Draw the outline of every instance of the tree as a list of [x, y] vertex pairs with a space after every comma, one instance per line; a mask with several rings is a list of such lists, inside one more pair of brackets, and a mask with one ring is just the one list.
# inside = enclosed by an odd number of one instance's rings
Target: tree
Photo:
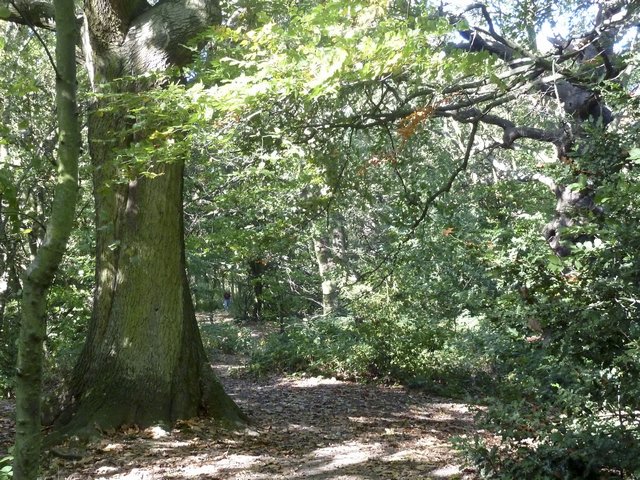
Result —
[[[236, 118], [240, 130], [259, 116], [276, 125], [278, 142], [297, 146], [296, 154], [311, 162], [327, 146], [326, 138], [342, 139], [355, 158], [351, 160], [367, 185], [356, 191], [376, 207], [368, 234], [386, 231], [373, 242], [373, 266], [358, 277], [369, 282], [368, 293], [389, 284], [395, 306], [406, 301], [414, 320], [420, 303], [455, 318], [470, 309], [492, 336], [484, 340], [489, 365], [498, 372], [494, 378], [504, 394], [488, 414], [505, 440], [500, 456], [488, 449], [480, 453], [489, 469], [498, 456], [505, 460], [503, 478], [587, 478], [599, 471], [637, 472], [637, 452], [621, 448], [637, 436], [637, 344], [637, 237], [620, 221], [626, 215], [635, 218], [638, 121], [634, 66], [638, 54], [624, 38], [637, 38], [638, 4], [624, 1], [568, 2], [531, 1], [476, 3], [457, 13], [452, 6], [428, 7], [428, 2], [335, 1], [294, 7], [276, 21], [225, 34], [219, 40], [238, 40], [238, 47], [211, 67], [226, 82], [204, 101]], [[539, 51], [536, 37], [545, 21], [572, 11], [571, 27], [550, 51]], [[458, 293], [458, 283], [474, 283], [482, 299]], [[430, 224], [448, 214], [453, 226], [430, 228]], [[386, 339], [375, 347], [385, 354], [391, 350]], [[441, 293], [442, 300], [420, 299]], [[450, 258], [453, 250], [466, 258]], [[388, 331], [398, 332], [397, 322]], [[278, 119], [289, 116], [285, 126]]]
[[73, 225], [78, 185], [78, 162], [81, 140], [76, 98], [76, 83], [75, 46], [77, 35], [76, 23], [73, 14], [73, 0], [55, 0], [55, 18], [57, 26], [56, 53], [56, 101], [58, 125], [58, 177], [50, 220], [47, 225], [45, 238], [24, 275], [22, 298], [22, 321], [20, 330], [16, 387], [16, 445], [14, 465], [14, 479], [36, 479], [39, 465], [40, 451], [42, 365], [43, 361], [43, 344], [46, 334], [46, 295], [62, 257]]
[[[42, 46], [26, 29], [7, 23], [3, 23], [0, 45], [2, 52], [2, 72], [0, 84], [1, 95], [4, 99], [1, 109], [2, 123], [0, 130], [0, 210], [0, 328], [6, 343], [2, 353], [7, 356], [5, 360], [15, 366], [15, 359], [10, 358], [15, 337], [11, 333], [17, 330], [17, 303], [22, 289], [21, 274], [30, 260], [28, 255], [35, 255], [38, 244], [42, 242], [55, 180], [55, 154], [57, 139], [54, 103], [49, 100], [54, 97], [55, 78]], [[46, 46], [53, 43], [45, 31], [42, 36]]]
[[[104, 428], [130, 423], [145, 425], [158, 421], [173, 421], [205, 412], [223, 419], [238, 421], [242, 416], [212, 374], [199, 335], [186, 276], [182, 213], [182, 175], [184, 158], [167, 163], [157, 158], [153, 177], [144, 177], [135, 172], [122, 182], [114, 150], [135, 141], [137, 136], [113, 140], [113, 133], [126, 131], [127, 111], [109, 110], [109, 105], [99, 102], [93, 106], [89, 120], [89, 137], [96, 207], [97, 249], [96, 289], [93, 316], [86, 344], [79, 360], [72, 386], [73, 406], [67, 413], [73, 413], [75, 426], [96, 424]], [[88, 2], [85, 11], [89, 40], [85, 47], [93, 68], [96, 87], [124, 76], [163, 71], [169, 67], [184, 65], [191, 57], [191, 51], [183, 45], [208, 26], [219, 21], [220, 11], [216, 2], [163, 2], [153, 7], [142, 1], [125, 4]], [[147, 88], [141, 81], [134, 80], [115, 87], [117, 91], [134, 91]], [[151, 132], [141, 131], [137, 138]]]
[[[243, 415], [223, 390], [209, 366], [197, 326], [185, 270], [182, 200], [182, 175], [185, 157], [168, 160], [154, 157], [143, 169], [133, 168], [121, 161], [124, 149], [148, 139], [154, 132], [154, 125], [137, 125], [135, 113], [115, 100], [127, 94], [137, 95], [162, 85], [150, 76], [184, 65], [192, 59], [192, 50], [184, 46], [193, 38], [221, 19], [217, 1], [164, 1], [151, 6], [145, 1], [123, 2], [85, 2], [82, 46], [86, 66], [95, 96], [89, 107], [88, 131], [96, 213], [96, 285], [91, 323], [70, 387], [70, 397], [56, 423], [67, 430], [117, 427], [123, 424], [149, 425], [154, 422], [169, 422], [205, 413], [233, 422], [242, 421]], [[19, 2], [7, 6], [4, 17], [14, 21], [44, 27], [52, 27], [50, 5], [44, 2]]]

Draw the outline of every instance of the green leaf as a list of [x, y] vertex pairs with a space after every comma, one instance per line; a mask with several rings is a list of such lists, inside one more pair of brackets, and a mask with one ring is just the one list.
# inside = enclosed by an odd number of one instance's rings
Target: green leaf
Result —
[[0, 6], [0, 19], [6, 19], [10, 17], [11, 16], [11, 12], [7, 6]]
[[576, 192], [580, 192], [581, 191], [585, 188], [587, 187], [587, 177], [584, 175], [580, 175], [578, 181], [574, 183], [569, 184], [567, 187]]
[[550, 254], [548, 257], [548, 269], [553, 272], [557, 272], [562, 270], [564, 267], [563, 261], [558, 257], [554, 254]]
[[633, 161], [639, 161], [640, 159], [640, 148], [634, 148], [629, 151], [629, 159]]

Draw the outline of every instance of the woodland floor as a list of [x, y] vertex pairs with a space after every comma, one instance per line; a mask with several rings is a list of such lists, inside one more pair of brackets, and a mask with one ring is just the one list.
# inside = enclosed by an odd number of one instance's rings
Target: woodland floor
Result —
[[[316, 480], [413, 479], [475, 479], [474, 469], [464, 468], [450, 441], [454, 436], [473, 432], [473, 414], [466, 405], [398, 387], [359, 384], [326, 378], [277, 375], [257, 379], [245, 371], [246, 358], [232, 355], [220, 355], [214, 359], [214, 366], [227, 391], [250, 417], [253, 424], [240, 432], [220, 431], [214, 422], [204, 419], [182, 422], [169, 432], [157, 427], [141, 431], [133, 428], [114, 433], [81, 449], [62, 450], [46, 456], [44, 478], [76, 480], [93, 479], [181, 479], [243, 480], [310, 479]], [[0, 402], [0, 459], [4, 453], [13, 428], [11, 402]], [[258, 336], [265, 334], [263, 325], [250, 325]], [[222, 317], [214, 321], [229, 321]]]

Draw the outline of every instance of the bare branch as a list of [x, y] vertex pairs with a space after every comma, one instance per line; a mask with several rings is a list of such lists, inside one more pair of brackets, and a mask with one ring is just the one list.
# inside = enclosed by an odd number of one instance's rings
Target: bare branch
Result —
[[551, 192], [555, 194], [558, 190], [558, 187], [554, 179], [548, 176], [541, 174], [537, 173], [533, 174], [529, 173], [521, 173], [516, 176], [516, 180], [522, 182], [536, 181], [548, 187]]
[[553, 178], [550, 177], [542, 174], [536, 173], [531, 176], [532, 179], [537, 181], [545, 185], [546, 186], [554, 193], [557, 191], [558, 187], [556, 183]]

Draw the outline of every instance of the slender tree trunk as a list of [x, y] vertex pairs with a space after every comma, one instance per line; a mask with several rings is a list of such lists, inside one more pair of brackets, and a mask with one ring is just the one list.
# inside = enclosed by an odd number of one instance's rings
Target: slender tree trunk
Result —
[[77, 34], [73, 0], [55, 0], [55, 15], [57, 27], [56, 44], [56, 102], [59, 136], [58, 159], [58, 178], [52, 210], [44, 242], [24, 276], [22, 308], [22, 322], [20, 330], [16, 387], [16, 443], [14, 465], [14, 480], [37, 479], [41, 445], [41, 405], [43, 344], [46, 334], [46, 294], [63, 255], [73, 225], [78, 183], [77, 177], [80, 136], [77, 114], [76, 95], [75, 49]]
[[334, 225], [330, 232], [318, 235], [313, 240], [313, 244], [318, 268], [322, 283], [322, 292], [323, 314], [326, 315], [336, 312], [340, 307], [340, 288], [338, 282], [338, 266], [345, 263], [346, 259], [346, 233], [343, 224], [343, 218], [338, 218], [334, 220]]
[[321, 280], [323, 313], [324, 315], [328, 315], [338, 308], [338, 287], [334, 277], [335, 270], [335, 266], [330, 249], [329, 243], [326, 237], [322, 236], [317, 236], [313, 241], [314, 249]]
[[263, 294], [264, 290], [264, 275], [267, 266], [264, 260], [260, 259], [254, 259], [249, 262], [249, 279], [252, 290], [252, 307], [251, 316], [253, 320], [258, 321], [262, 320], [263, 316], [264, 302], [264, 298]]

